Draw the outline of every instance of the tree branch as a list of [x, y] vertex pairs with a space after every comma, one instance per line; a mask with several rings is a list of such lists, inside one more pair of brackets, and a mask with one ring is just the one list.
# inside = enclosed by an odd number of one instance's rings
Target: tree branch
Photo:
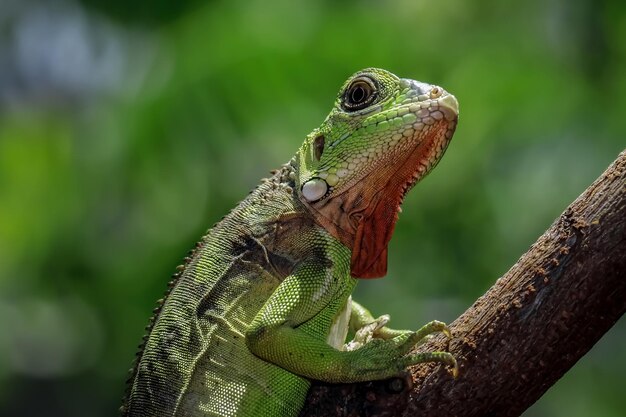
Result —
[[449, 349], [459, 361], [461, 375], [454, 381], [447, 370], [437, 365], [422, 365], [412, 368], [412, 378], [373, 382], [341, 385], [314, 383], [301, 416], [377, 416], [422, 415], [430, 417], [501, 416], [518, 416], [531, 405], [590, 349], [626, 311], [626, 151], [577, 199], [565, 211], [504, 276], [500, 279], [462, 315], [450, 325], [454, 337], [448, 347], [441, 336], [418, 349], [424, 351]]

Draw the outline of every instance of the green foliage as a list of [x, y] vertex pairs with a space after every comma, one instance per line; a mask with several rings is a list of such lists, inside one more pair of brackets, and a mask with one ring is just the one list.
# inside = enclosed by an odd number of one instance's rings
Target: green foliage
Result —
[[[308, 132], [318, 126], [328, 112], [342, 81], [356, 70], [370, 66], [384, 67], [399, 75], [439, 84], [459, 98], [461, 115], [458, 129], [445, 157], [434, 172], [408, 195], [391, 244], [388, 278], [359, 284], [355, 297], [376, 314], [391, 313], [393, 327], [415, 328], [432, 319], [452, 321], [522, 254], [574, 198], [594, 180], [624, 147], [626, 96], [626, 8], [621, 1], [530, 2], [401, 1], [324, 2], [257, 0], [183, 4], [154, 18], [140, 6], [126, 9], [128, 2], [112, 1], [108, 9], [125, 11], [117, 26], [124, 48], [120, 49], [125, 71], [111, 90], [88, 91], [69, 99], [47, 92], [29, 96], [17, 104], [0, 104], [0, 391], [0, 409], [12, 415], [112, 416], [123, 392], [123, 381], [155, 300], [161, 295], [174, 268], [205, 230], [238, 202], [268, 171], [291, 158]], [[617, 416], [624, 411], [620, 386], [626, 366], [624, 320], [525, 416]], [[149, 31], [132, 26], [146, 16], [153, 26]], [[84, 1], [87, 6], [104, 2]]]

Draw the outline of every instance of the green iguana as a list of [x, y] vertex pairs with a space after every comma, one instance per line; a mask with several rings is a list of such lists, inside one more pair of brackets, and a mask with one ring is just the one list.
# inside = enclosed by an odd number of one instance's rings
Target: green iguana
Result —
[[[451, 366], [454, 376], [458, 370], [454, 357], [448, 352], [411, 353], [412, 348], [436, 331], [451, 337], [446, 324], [434, 320], [417, 331], [387, 329], [388, 315], [376, 319], [363, 307], [350, 299], [358, 278], [384, 277], [387, 269], [387, 248], [406, 192], [435, 166], [447, 147], [457, 124], [458, 106], [456, 98], [437, 86], [400, 78], [384, 70], [371, 68], [356, 73], [345, 82], [327, 119], [308, 136], [294, 158], [266, 180], [204, 236], [177, 270], [165, 300], [157, 307], [130, 378], [128, 392], [121, 409], [123, 416], [297, 416], [303, 405], [312, 379], [343, 383], [385, 379], [400, 374], [406, 367], [423, 362], [438, 362]], [[356, 333], [353, 341], [345, 344], [348, 331]]]

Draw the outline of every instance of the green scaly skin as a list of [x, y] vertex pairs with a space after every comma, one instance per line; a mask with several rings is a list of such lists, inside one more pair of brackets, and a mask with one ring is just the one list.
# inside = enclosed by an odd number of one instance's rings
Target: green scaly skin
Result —
[[[443, 154], [456, 126], [458, 106], [455, 98], [439, 87], [399, 78], [387, 71], [369, 68], [347, 79], [328, 118], [307, 137], [296, 156], [256, 189], [203, 237], [176, 275], [165, 300], [156, 311], [131, 376], [127, 396], [121, 409], [124, 416], [297, 416], [303, 404], [312, 379], [344, 383], [390, 378], [413, 364], [436, 361], [450, 366], [456, 376], [456, 359], [448, 352], [411, 353], [412, 349], [434, 331], [450, 335], [444, 323], [433, 321], [416, 332], [385, 328], [388, 316], [375, 319], [367, 310], [350, 299], [358, 277], [373, 277], [385, 275], [387, 248], [404, 194], [429, 171]], [[345, 345], [348, 329], [357, 333], [353, 341]]]

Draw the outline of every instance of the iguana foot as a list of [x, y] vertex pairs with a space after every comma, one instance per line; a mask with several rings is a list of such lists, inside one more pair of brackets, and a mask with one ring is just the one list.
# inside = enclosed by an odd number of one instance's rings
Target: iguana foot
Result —
[[351, 361], [347, 363], [348, 373], [359, 374], [359, 377], [353, 376], [351, 380], [385, 379], [395, 375], [408, 367], [425, 362], [438, 362], [452, 367], [452, 375], [456, 378], [458, 374], [458, 365], [453, 355], [447, 352], [433, 352], [411, 353], [414, 348], [430, 338], [433, 333], [441, 332], [448, 338], [452, 337], [450, 331], [445, 323], [438, 321], [432, 321], [416, 331], [395, 331], [398, 335], [389, 339], [378, 338], [376, 332], [386, 324], [389, 316], [382, 316], [358, 330], [353, 341], [346, 345], [345, 349], [351, 356]]

